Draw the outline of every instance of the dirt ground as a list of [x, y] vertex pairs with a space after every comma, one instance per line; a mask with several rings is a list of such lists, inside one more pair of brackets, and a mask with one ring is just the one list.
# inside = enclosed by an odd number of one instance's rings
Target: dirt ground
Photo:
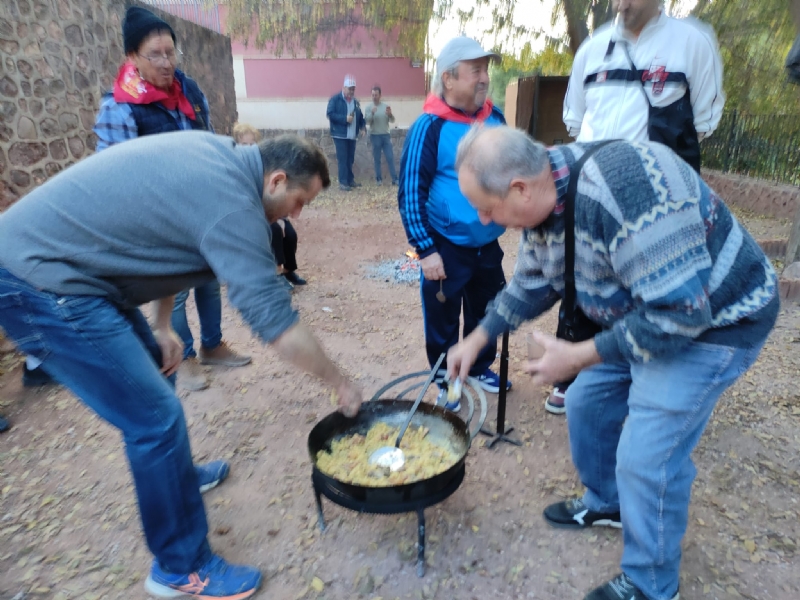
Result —
[[[329, 530], [317, 530], [306, 437], [313, 424], [332, 410], [329, 391], [310, 377], [279, 362], [273, 352], [255, 341], [236, 313], [226, 305], [223, 332], [234, 348], [253, 354], [252, 365], [238, 369], [211, 368], [212, 386], [203, 392], [181, 392], [197, 461], [224, 457], [233, 465], [229, 480], [205, 496], [213, 548], [232, 561], [257, 564], [266, 576], [259, 598], [290, 599], [501, 598], [576, 599], [617, 573], [622, 544], [619, 531], [602, 529], [578, 532], [552, 529], [540, 517], [545, 505], [581, 492], [569, 455], [565, 419], [544, 412], [545, 389], [536, 389], [519, 370], [525, 353], [524, 333], [536, 328], [554, 332], [555, 318], [552, 312], [510, 337], [512, 389], [508, 397], [508, 419], [524, 446], [485, 448], [486, 437], [478, 436], [468, 456], [466, 481], [451, 498], [427, 510], [427, 575], [419, 580], [415, 573], [416, 515], [378, 516], [353, 513], [323, 500]], [[61, 388], [22, 389], [19, 356], [0, 358], [0, 412], [11, 420], [14, 429], [0, 436], [0, 600], [35, 598], [102, 600], [147, 598], [142, 587], [151, 559], [142, 536], [120, 436]], [[682, 566], [681, 597], [688, 600], [742, 598], [772, 600], [800, 598], [800, 400], [797, 389], [800, 309], [786, 305], [778, 324], [757, 365], [724, 396], [694, 456], [698, 467]], [[310, 284], [296, 291], [293, 300], [336, 361], [363, 385], [367, 397], [393, 378], [426, 368], [417, 286], [392, 284], [366, 277], [369, 267], [378, 261], [401, 258], [408, 246], [397, 214], [393, 188], [367, 186], [357, 193], [327, 192], [294, 223], [300, 236], [299, 263]], [[760, 236], [782, 231], [787, 225], [748, 217], [747, 225]], [[502, 238], [509, 275], [515, 262], [518, 232], [509, 232]], [[494, 416], [496, 396], [489, 394], [490, 416]]]

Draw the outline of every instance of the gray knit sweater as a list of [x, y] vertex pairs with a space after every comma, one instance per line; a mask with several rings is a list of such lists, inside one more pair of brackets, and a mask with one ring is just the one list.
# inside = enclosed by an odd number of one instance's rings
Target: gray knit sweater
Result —
[[[763, 341], [774, 324], [779, 307], [776, 272], [755, 241], [737, 221], [722, 201], [685, 162], [662, 144], [615, 142], [596, 151], [581, 171], [575, 203], [575, 272], [578, 303], [587, 316], [607, 329], [594, 338], [599, 353], [605, 362], [626, 361], [639, 363], [675, 353], [692, 340], [745, 348]], [[550, 149], [550, 160], [559, 197], [555, 212], [540, 226], [522, 231], [518, 260], [512, 282], [495, 300], [481, 324], [493, 337], [543, 313], [561, 298], [564, 288], [564, 234], [563, 201], [570, 175], [570, 167], [584, 153], [584, 144], [572, 144]]]
[[210, 281], [215, 277], [228, 286], [228, 297], [257, 335], [270, 343], [298, 320], [288, 293], [278, 280], [270, 243], [270, 229], [262, 206], [263, 167], [257, 146], [236, 146], [232, 139], [203, 132], [178, 132], [138, 138], [109, 148], [59, 173], [0, 215], [0, 266], [39, 289], [59, 295], [101, 295], [122, 306], [135, 306]]

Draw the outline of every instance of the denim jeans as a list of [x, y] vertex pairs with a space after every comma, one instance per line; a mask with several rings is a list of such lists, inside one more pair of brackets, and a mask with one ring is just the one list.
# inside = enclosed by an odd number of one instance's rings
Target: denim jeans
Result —
[[62, 296], [38, 290], [0, 268], [0, 325], [24, 353], [43, 361], [42, 368], [69, 389], [91, 409], [121, 432], [136, 492], [145, 537], [149, 548], [164, 569], [178, 573], [189, 573], [205, 563], [212, 555], [207, 541], [208, 525], [192, 456], [183, 410], [172, 385], [160, 372], [160, 350], [145, 318], [138, 309], [123, 310], [101, 296]]
[[676, 356], [653, 360], [645, 364], [614, 363], [597, 365], [583, 371], [568, 389], [565, 401], [572, 457], [582, 482], [587, 489], [582, 500], [590, 510], [602, 512], [621, 512], [624, 546], [621, 564], [623, 572], [652, 600], [672, 599], [678, 589], [682, 539], [687, 526], [691, 488], [696, 472], [691, 456], [721, 394], [754, 363], [763, 345], [763, 341], [748, 350], [698, 342], [691, 343]]
[[[220, 284], [215, 280], [193, 289], [201, 330], [201, 344], [203, 348], [214, 349], [222, 343], [221, 322], [222, 314]], [[188, 323], [185, 306], [190, 290], [185, 290], [176, 295], [171, 319], [173, 328], [184, 343], [184, 359], [196, 356], [196, 352], [194, 348], [194, 339]]]
[[354, 163], [356, 147], [356, 139], [333, 138], [337, 159], [339, 184], [343, 186], [353, 186], [355, 182], [352, 169]]
[[382, 182], [381, 153], [385, 154], [392, 182], [397, 182], [397, 176], [394, 161], [393, 150], [390, 134], [372, 134], [370, 137], [374, 162], [375, 175], [378, 182]]

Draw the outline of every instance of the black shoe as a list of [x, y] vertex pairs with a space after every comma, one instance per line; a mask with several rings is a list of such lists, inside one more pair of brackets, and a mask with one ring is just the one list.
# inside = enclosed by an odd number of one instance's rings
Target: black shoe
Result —
[[55, 381], [40, 367], [33, 369], [29, 369], [26, 364], [24, 367], [22, 382], [25, 387], [39, 387], [55, 383]]
[[10, 427], [10, 425], [6, 419], [2, 417], [0, 417], [0, 433], [7, 431]]
[[[584, 600], [648, 600], [647, 596], [623, 573], [617, 576], [613, 579], [602, 586], [595, 589], [585, 596]], [[676, 593], [671, 600], [679, 600], [679, 593]]]
[[287, 278], [283, 277], [284, 278], [280, 278], [281, 283], [286, 290], [291, 293], [292, 293], [294, 289], [294, 285], [290, 282], [289, 282]]
[[299, 286], [306, 285], [307, 281], [298, 275], [293, 271], [291, 272], [287, 272], [283, 274], [286, 279], [295, 286]]
[[554, 504], [547, 506], [543, 513], [544, 518], [553, 527], [577, 529], [593, 526], [606, 526], [616, 528], [622, 528], [620, 513], [600, 513], [589, 510], [580, 499], [572, 499]]

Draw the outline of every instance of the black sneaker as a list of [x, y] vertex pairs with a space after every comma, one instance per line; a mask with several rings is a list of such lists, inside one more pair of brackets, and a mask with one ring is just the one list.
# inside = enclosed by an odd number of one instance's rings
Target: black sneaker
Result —
[[299, 286], [306, 285], [307, 281], [298, 275], [295, 271], [290, 271], [292, 272], [287, 272], [283, 274], [286, 279], [295, 286]]
[[23, 376], [22, 378], [23, 386], [28, 387], [39, 387], [56, 383], [40, 366], [34, 369], [29, 369], [27, 365], [24, 365]]
[[[584, 600], [648, 600], [647, 596], [623, 573], [617, 576], [613, 579], [602, 586], [595, 589], [585, 596]], [[671, 600], [679, 600], [679, 593], [676, 593]]]
[[600, 513], [589, 510], [580, 499], [572, 499], [554, 504], [547, 506], [543, 513], [545, 520], [552, 526], [560, 528], [584, 528], [592, 526], [606, 526], [616, 528], [622, 528], [620, 513]]

